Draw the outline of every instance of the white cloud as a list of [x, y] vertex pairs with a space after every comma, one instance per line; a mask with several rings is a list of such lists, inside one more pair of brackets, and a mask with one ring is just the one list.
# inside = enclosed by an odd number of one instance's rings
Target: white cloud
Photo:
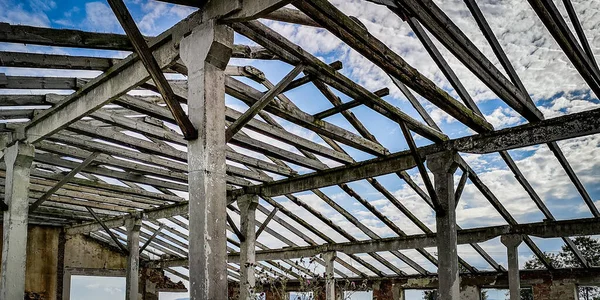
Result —
[[85, 4], [85, 10], [86, 16], [82, 24], [85, 29], [97, 32], [121, 32], [123, 31], [120, 25], [113, 12], [109, 6], [102, 2], [89, 2]]
[[46, 27], [50, 27], [50, 21], [45, 11], [56, 5], [52, 0], [46, 3], [37, 0], [18, 3], [14, 3], [8, 0], [0, 0], [0, 22], [6, 22], [12, 24], [29, 25], [33, 26]]

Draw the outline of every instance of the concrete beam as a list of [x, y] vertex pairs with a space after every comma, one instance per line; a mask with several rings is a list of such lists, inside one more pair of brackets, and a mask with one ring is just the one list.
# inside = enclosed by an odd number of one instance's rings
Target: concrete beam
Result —
[[[539, 122], [472, 136], [451, 140], [443, 143], [419, 148], [418, 152], [422, 157], [447, 150], [453, 150], [461, 152], [485, 154], [525, 147], [533, 145], [546, 143], [593, 134], [600, 132], [600, 109], [544, 120]], [[403, 151], [386, 156], [361, 162], [286, 179], [280, 180], [246, 188], [247, 192], [271, 197], [344, 183], [382, 175], [413, 168], [416, 164], [410, 151]]]
[[[315, 246], [293, 247], [256, 251], [256, 261], [287, 259], [310, 257], [330, 251], [336, 251], [351, 254], [434, 247], [437, 245], [437, 234], [433, 233], [390, 238], [352, 242], [323, 244]], [[564, 236], [579, 236], [600, 234], [600, 218], [588, 218], [571, 220], [497, 226], [457, 230], [457, 244], [467, 244], [484, 242], [503, 235], [516, 234], [534, 236], [542, 238], [552, 238]], [[187, 265], [187, 259], [174, 259], [176, 260], [153, 261], [147, 263], [148, 267], [160, 268]], [[229, 253], [228, 263], [239, 263], [239, 253]]]
[[30, 171], [34, 156], [34, 147], [29, 144], [18, 142], [4, 150], [4, 159], [6, 163], [6, 170], [5, 199], [8, 208], [3, 215], [3, 239], [1, 273], [0, 284], [0, 299], [9, 300], [20, 300], [24, 299], [25, 285], [26, 256], [29, 201]]

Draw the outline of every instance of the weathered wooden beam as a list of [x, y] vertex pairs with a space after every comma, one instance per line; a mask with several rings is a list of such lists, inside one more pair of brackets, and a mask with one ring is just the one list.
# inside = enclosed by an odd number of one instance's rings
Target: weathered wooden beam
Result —
[[269, 223], [273, 218], [278, 211], [279, 210], [276, 206], [267, 216], [267, 217], [260, 226], [258, 230], [256, 232], [256, 238], [257, 240], [260, 235], [265, 229]]
[[181, 106], [177, 100], [173, 91], [162, 71], [163, 67], [159, 65], [147, 44], [124, 3], [122, 0], [108, 0], [109, 4], [124, 30], [131, 41], [135, 51], [153, 80], [169, 109], [173, 115], [176, 122], [182, 131], [185, 138], [190, 140], [198, 138], [198, 131], [193, 125]]
[[161, 224], [158, 229], [154, 230], [154, 232], [146, 241], [139, 250], [140, 253], [142, 253], [152, 242], [159, 233], [160, 233], [164, 226], [164, 224]]
[[322, 81], [353, 98], [362, 102], [367, 106], [381, 114], [396, 122], [401, 121], [406, 122], [412, 130], [423, 136], [436, 142], [446, 140], [447, 136], [417, 121], [394, 106], [383, 100], [361, 86], [355, 83], [312, 55], [261, 23], [252, 21], [253, 22], [231, 24], [235, 30], [267, 48], [287, 62], [292, 64], [305, 63], [307, 66], [307, 71], [314, 76]]
[[[342, 112], [358, 106], [362, 105], [362, 102], [357, 100], [352, 100], [335, 107], [326, 110], [313, 115], [314, 118], [319, 119], [323, 119], [328, 117]], [[377, 97], [383, 97], [389, 95], [389, 88], [384, 88], [377, 91], [373, 92]]]
[[[76, 121], [126, 93], [131, 89], [151, 79], [143, 64], [137, 55], [131, 55], [104, 73], [89, 82], [75, 93], [70, 95], [51, 109], [44, 111], [33, 119], [24, 129], [27, 141], [33, 143], [41, 140]], [[200, 14], [195, 13], [162, 34], [151, 42], [150, 47], [155, 49], [153, 54], [158, 63], [160, 69], [168, 67], [174, 63], [180, 54], [174, 49], [175, 45], [181, 37], [192, 29], [199, 22]]]
[[4, 84], [0, 83], [0, 88], [7, 89], [41, 89], [64, 90], [76, 90], [78, 87], [77, 78], [69, 77], [51, 77], [29, 76], [5, 76], [6, 80]]
[[6, 42], [24, 44], [30, 44], [61, 47], [75, 47], [114, 50], [121, 50], [132, 51], [133, 49], [128, 38], [124, 35], [117, 34], [103, 33], [86, 32], [78, 30], [45, 28], [21, 25], [13, 25], [6, 23], [0, 23], [0, 42]]
[[30, 205], [29, 212], [31, 213], [35, 211], [38, 207], [60, 188], [67, 183], [81, 171], [94, 161], [94, 159], [101, 153], [97, 152], [94, 152], [79, 165], [75, 168], [70, 171], [66, 176], [49, 190], [41, 197], [32, 204]]
[[34, 106], [41, 105], [46, 106], [51, 104], [47, 102], [46, 103], [46, 99], [45, 95], [31, 95], [9, 94], [0, 95], [0, 106], [30, 106], [28, 105]]
[[129, 253], [129, 252], [125, 246], [120, 242], [114, 234], [95, 213], [92, 208], [86, 207], [89, 212], [94, 218], [103, 228], [106, 232], [117, 245], [122, 252], [126, 255], [130, 254]]
[[[291, 82], [282, 90], [282, 93], [301, 86], [310, 82], [316, 78], [316, 77], [310, 74], [306, 74], [306, 75]], [[344, 67], [341, 61], [335, 61], [329, 64], [329, 66], [335, 70], [340, 70]]]
[[582, 48], [573, 35], [571, 31], [554, 2], [545, 0], [529, 0], [530, 5], [544, 24], [561, 48], [592, 90], [596, 95], [600, 94], [600, 71], [597, 66], [593, 64], [589, 57]]
[[315, 0], [294, 2], [294, 5], [321, 24], [355, 50], [390, 74], [394, 76], [418, 93], [455, 118], [478, 132], [482, 132], [493, 129], [491, 125], [437, 86], [407, 63], [384, 44], [372, 35], [362, 26], [341, 12], [327, 1]]
[[7, 67], [30, 68], [64, 69], [95, 70], [102, 71], [108, 69], [117, 63], [120, 59], [80, 56], [76, 56], [53, 54], [25, 53], [21, 52], [16, 52], [0, 51], [0, 66]]
[[291, 71], [272, 89], [268, 91], [256, 102], [229, 126], [226, 131], [226, 141], [230, 141], [233, 136], [260, 111], [270, 103], [276, 96], [280, 94], [283, 90], [297, 75], [301, 73], [304, 68], [304, 65], [298, 65]]
[[283, 7], [276, 10], [261, 18], [277, 21], [296, 24], [309, 26], [314, 27], [322, 27], [322, 26], [300, 11]]
[[[385, 154], [386, 152], [384, 148], [355, 134], [350, 132], [330, 123], [322, 121], [318, 121], [310, 115], [297, 109], [291, 109], [276, 99], [265, 107], [265, 111], [269, 112], [289, 121], [333, 139], [347, 145], [369, 153]], [[263, 93], [231, 77], [226, 77], [226, 90], [228, 94], [250, 104], [255, 102], [262, 97]]]

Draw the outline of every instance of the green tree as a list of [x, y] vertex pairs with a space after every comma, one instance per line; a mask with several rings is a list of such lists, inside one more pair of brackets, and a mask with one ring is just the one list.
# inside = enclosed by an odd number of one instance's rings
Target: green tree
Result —
[[[573, 238], [573, 242], [582, 255], [587, 261], [589, 265], [597, 266], [600, 265], [600, 241], [596, 239], [586, 236]], [[563, 245], [560, 252], [558, 254], [550, 253], [544, 253], [555, 268], [576, 268], [583, 267], [580, 261], [567, 245]], [[586, 300], [600, 300], [600, 288], [594, 287], [582, 287], [578, 289], [579, 299]], [[526, 262], [524, 266], [525, 269], [544, 269], [544, 265], [536, 256], [534, 258]], [[533, 300], [532, 291], [530, 290], [521, 290], [521, 300]]]

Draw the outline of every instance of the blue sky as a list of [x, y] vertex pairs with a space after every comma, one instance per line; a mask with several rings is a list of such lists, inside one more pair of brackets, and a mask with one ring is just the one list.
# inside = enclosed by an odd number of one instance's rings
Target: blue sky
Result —
[[[478, 3], [537, 106], [548, 118], [598, 107], [598, 98], [590, 90], [525, 1], [515, 0], [483, 0]], [[70, 28], [96, 32], [123, 32], [105, 1], [0, 0], [0, 22], [58, 28]], [[382, 71], [336, 38], [322, 29], [265, 21], [269, 26], [328, 63], [339, 59], [344, 65], [342, 73], [373, 91], [387, 86], [392, 94], [383, 98], [416, 119], [421, 119], [405, 98]], [[347, 14], [356, 16], [371, 32], [418, 70], [452, 95], [459, 98], [406, 24], [382, 7], [359, 0], [330, 0]], [[557, 219], [591, 217], [589, 211], [549, 149], [543, 145], [510, 151], [520, 169]], [[518, 222], [535, 222], [543, 220], [543, 216], [497, 154], [483, 155], [462, 155]], [[498, 98], [436, 41], [445, 57], [489, 121], [497, 128], [510, 127], [526, 122]], [[600, 170], [600, 136], [593, 136], [560, 142], [563, 150], [596, 204], [600, 196], [600, 186], [596, 183]], [[194, 10], [154, 1], [131, 0], [125, 2], [143, 33], [147, 35], [157, 35]], [[464, 228], [505, 224], [504, 220], [476, 189], [468, 182], [457, 210], [458, 222]], [[397, 125], [366, 107], [358, 107], [351, 110], [376, 137], [380, 143], [392, 152], [404, 150], [407, 146]], [[461, 0], [437, 0], [436, 2], [494, 64], [502, 68]], [[430, 207], [396, 176], [388, 175], [376, 178], [429, 227], [435, 230], [435, 218]], [[348, 184], [409, 234], [421, 232], [400, 211], [364, 180]], [[321, 189], [345, 209], [352, 213], [381, 237], [394, 236], [393, 232], [356, 201], [336, 187]], [[573, 1], [594, 53], [600, 54], [600, 17], [600, 1]], [[330, 108], [331, 104], [310, 84], [285, 93], [299, 108], [311, 114]], [[124, 57], [128, 52], [73, 49], [0, 43], [0, 50], [99, 56]], [[302, 193], [295, 195], [347, 230], [358, 239], [366, 239], [365, 235], [314, 194]], [[419, 97], [422, 103], [445, 133], [452, 137], [474, 134], [469, 129]], [[253, 66], [263, 71], [273, 83], [285, 76], [293, 67], [280, 62], [231, 59], [231, 64]], [[306, 211], [282, 197], [277, 197], [280, 203], [338, 241], [346, 240]], [[460, 246], [460, 256], [481, 270], [491, 268], [471, 248]], [[499, 263], [506, 264], [504, 247], [495, 239], [481, 244]], [[318, 143], [325, 144], [317, 135], [276, 117], [287, 130]], [[563, 243], [559, 239], [535, 240], [544, 251], [558, 251]], [[51, 70], [42, 75], [92, 77], [99, 73]], [[7, 75], [41, 75], [40, 70], [0, 68]], [[346, 120], [337, 114], [325, 120], [350, 131], [356, 132]], [[428, 269], [436, 271], [424, 258], [410, 249], [403, 252]], [[268, 234], [262, 234], [259, 241], [271, 247], [280, 247], [284, 245]], [[306, 243], [280, 226], [274, 225], [275, 229], [302, 246]], [[227, 105], [241, 112], [248, 108], [241, 102], [228, 96]], [[343, 146], [358, 161], [373, 157], [369, 154]], [[86, 294], [81, 287], [89, 286], [91, 278], [74, 284], [74, 293]], [[269, 141], [294, 153], [298, 150], [248, 131], [254, 137]], [[521, 245], [520, 254], [522, 263], [531, 257], [531, 250]], [[410, 271], [404, 264], [390, 255], [384, 255], [403, 270]], [[423, 181], [414, 169], [408, 172], [419, 185]], [[253, 44], [242, 36], [236, 36], [236, 43]], [[415, 136], [418, 145], [428, 144], [425, 139]], [[337, 93], [344, 102], [350, 101], [350, 97]], [[164, 299], [178, 299], [181, 295], [167, 295]], [[261, 89], [265, 89], [244, 79], [239, 79]], [[324, 242], [319, 238], [308, 233], [315, 241]], [[282, 216], [289, 224], [297, 223]], [[112, 279], [103, 285], [116, 284]], [[256, 217], [261, 220], [267, 216], [260, 214]], [[94, 295], [103, 295], [99, 288]], [[260, 201], [265, 207], [270, 208], [268, 203]], [[381, 266], [387, 273], [392, 272]]]

